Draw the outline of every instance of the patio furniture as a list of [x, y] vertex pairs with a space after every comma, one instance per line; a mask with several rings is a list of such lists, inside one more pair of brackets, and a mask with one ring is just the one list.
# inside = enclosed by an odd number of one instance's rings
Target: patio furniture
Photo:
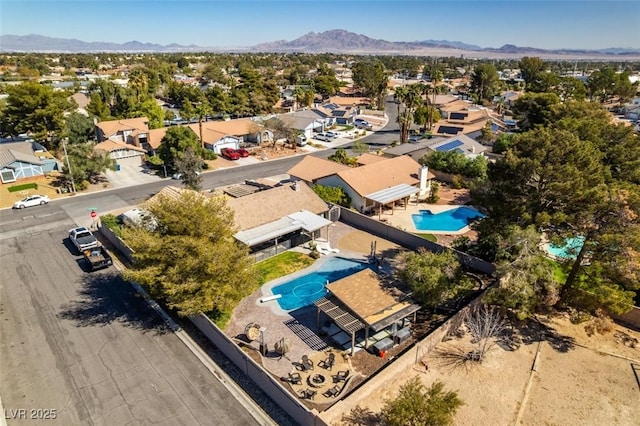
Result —
[[336, 397], [340, 392], [340, 390], [338, 386], [336, 385], [324, 392], [323, 395], [326, 397]]
[[319, 366], [320, 366], [325, 369], [330, 370], [331, 370], [335, 362], [335, 353], [331, 352], [328, 357], [328, 358], [319, 362]]
[[302, 358], [301, 363], [299, 363], [297, 367], [302, 371], [306, 371], [315, 369], [314, 368], [314, 363], [309, 359], [307, 355], [303, 355]]
[[297, 373], [290, 373], [289, 372], [288, 377], [281, 377], [281, 380], [285, 381], [293, 385], [301, 384], [302, 379], [300, 373], [295, 372]]
[[349, 375], [349, 370], [344, 370], [346, 371], [340, 371], [336, 374], [332, 376], [333, 378], [333, 382], [336, 383], [345, 382]]
[[314, 398], [317, 393], [317, 391], [309, 389], [305, 389], [301, 391], [299, 395], [301, 399], [314, 399]]

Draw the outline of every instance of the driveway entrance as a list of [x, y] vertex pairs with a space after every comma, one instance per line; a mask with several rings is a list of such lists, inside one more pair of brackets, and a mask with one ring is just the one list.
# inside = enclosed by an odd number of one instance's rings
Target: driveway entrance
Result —
[[162, 179], [162, 178], [153, 174], [144, 173], [143, 158], [142, 156], [136, 156], [134, 157], [120, 158], [116, 160], [119, 170], [114, 171], [108, 170], [105, 174], [114, 188], [124, 187], [154, 182]]

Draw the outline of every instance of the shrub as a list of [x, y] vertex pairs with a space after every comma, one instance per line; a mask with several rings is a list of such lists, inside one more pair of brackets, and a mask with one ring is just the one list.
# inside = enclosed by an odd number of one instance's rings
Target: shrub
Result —
[[119, 219], [115, 216], [111, 214], [106, 214], [100, 217], [101, 226], [105, 226], [110, 229], [113, 233], [119, 237], [121, 237], [122, 231], [122, 224]]
[[26, 190], [31, 189], [38, 189], [38, 184], [36, 183], [27, 183], [23, 184], [11, 186], [8, 189], [9, 192], [14, 192]]

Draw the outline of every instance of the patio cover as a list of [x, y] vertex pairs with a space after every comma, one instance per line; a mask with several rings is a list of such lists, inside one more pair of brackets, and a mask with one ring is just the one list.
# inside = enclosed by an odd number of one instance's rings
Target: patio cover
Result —
[[399, 200], [406, 198], [421, 191], [420, 189], [414, 186], [406, 184], [400, 184], [366, 195], [364, 197], [383, 205]]
[[270, 240], [289, 233], [302, 229], [308, 232], [312, 232], [322, 228], [331, 224], [332, 222], [324, 218], [306, 210], [293, 213], [275, 221], [248, 230], [240, 231], [234, 235], [235, 238], [250, 247]]
[[377, 332], [398, 321], [418, 311], [420, 306], [412, 302], [405, 293], [383, 283], [378, 275], [370, 269], [366, 269], [357, 273], [327, 285], [330, 295], [315, 302], [318, 309], [327, 315], [343, 330], [351, 334], [352, 338], [352, 352], [355, 341], [355, 333], [365, 327], [365, 349], [368, 345], [369, 328]]

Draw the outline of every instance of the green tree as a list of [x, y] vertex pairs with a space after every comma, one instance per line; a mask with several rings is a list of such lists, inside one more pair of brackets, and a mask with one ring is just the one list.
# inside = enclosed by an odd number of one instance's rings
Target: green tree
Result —
[[414, 122], [414, 115], [416, 111], [423, 103], [423, 101], [420, 87], [416, 85], [408, 85], [410, 86], [397, 87], [395, 90], [395, 98], [398, 103], [398, 114], [397, 119], [400, 129], [400, 142], [405, 144], [408, 140], [411, 127]]
[[57, 147], [57, 143], [61, 138], [65, 130], [64, 114], [73, 110], [75, 105], [67, 100], [67, 94], [63, 92], [55, 92], [52, 87], [29, 81], [13, 86], [6, 86], [5, 90], [8, 95], [0, 124], [3, 133], [10, 136], [16, 136], [23, 133], [28, 133], [38, 140], [43, 141], [47, 149], [54, 151]]
[[498, 154], [503, 154], [509, 149], [513, 135], [504, 133], [498, 136], [492, 147], [492, 152]]
[[609, 67], [605, 67], [591, 73], [587, 80], [586, 84], [589, 97], [590, 100], [596, 100], [603, 103], [609, 99], [614, 94], [616, 83], [618, 80], [615, 71]]
[[523, 57], [520, 61], [518, 65], [519, 69], [520, 69], [522, 78], [525, 82], [526, 87], [527, 91], [532, 91], [530, 87], [538, 78], [540, 74], [544, 72], [547, 68], [547, 63], [538, 57]]
[[181, 316], [187, 316], [210, 312], [229, 312], [244, 297], [257, 287], [257, 280], [246, 246], [238, 244], [233, 237], [233, 213], [226, 204], [223, 197], [205, 197], [196, 192], [186, 190], [176, 199], [161, 195], [157, 201], [148, 203], [145, 207], [155, 219], [157, 227], [152, 231], [142, 227], [123, 229], [123, 239], [133, 249], [135, 261], [130, 269], [123, 274], [127, 279], [138, 282], [146, 288], [152, 296], [163, 301]]
[[433, 308], [445, 301], [454, 298], [460, 291], [472, 288], [472, 283], [465, 275], [456, 254], [451, 251], [445, 251], [441, 253], [433, 253], [421, 248], [416, 252], [406, 252], [397, 256], [399, 275], [401, 279], [411, 287], [414, 298], [427, 308]]
[[384, 102], [389, 78], [389, 74], [380, 60], [366, 60], [357, 62], [352, 65], [352, 78], [356, 87], [360, 88], [364, 91], [365, 95], [371, 98], [373, 105], [380, 110], [384, 109]]
[[160, 128], [164, 126], [165, 113], [161, 106], [153, 99], [148, 99], [136, 105], [135, 109], [128, 114], [128, 118], [143, 117], [148, 118], [149, 122], [149, 128], [152, 129]]
[[329, 160], [350, 166], [356, 166], [356, 158], [351, 157], [347, 154], [346, 150], [342, 148], [338, 148], [334, 153], [328, 157]]
[[200, 157], [194, 151], [193, 147], [189, 146], [181, 156], [175, 160], [175, 168], [180, 173], [183, 184], [188, 188], [199, 192], [202, 188], [202, 179], [200, 173], [204, 165], [204, 163]]
[[368, 153], [369, 151], [369, 146], [364, 142], [360, 139], [358, 139], [353, 142], [351, 149], [358, 156], [364, 153]]
[[494, 65], [485, 63], [476, 66], [472, 75], [471, 82], [471, 91], [477, 95], [479, 101], [486, 100], [490, 100], [495, 92], [499, 81], [498, 73]]
[[553, 93], [528, 93], [516, 100], [513, 107], [513, 111], [517, 118], [519, 127], [523, 130], [530, 130], [538, 126], [546, 126], [550, 124], [553, 118], [552, 111], [552, 106], [560, 103], [559, 97]]
[[339, 187], [324, 186], [317, 184], [313, 186], [313, 191], [321, 198], [326, 202], [335, 204], [340, 205], [346, 207], [350, 207], [351, 202], [350, 198], [343, 188]]
[[189, 147], [190, 148], [199, 155], [202, 155], [200, 143], [196, 135], [189, 127], [178, 126], [174, 126], [168, 129], [157, 150], [157, 154], [167, 167], [176, 168], [176, 160], [180, 160]]
[[385, 400], [382, 410], [382, 417], [387, 425], [392, 426], [444, 426], [452, 424], [456, 411], [464, 404], [455, 391], [444, 391], [444, 383], [436, 381], [429, 388], [425, 388], [418, 377], [414, 377], [400, 387], [397, 398]]
[[116, 161], [109, 157], [109, 153], [93, 149], [94, 145], [90, 143], [76, 143], [67, 147], [68, 162], [71, 166], [71, 174], [65, 158], [62, 172], [66, 180], [70, 181], [72, 176], [77, 190], [86, 189], [89, 183], [94, 184], [100, 182], [100, 177], [107, 169], [116, 170]]
[[85, 143], [89, 140], [94, 138], [95, 134], [95, 127], [92, 118], [76, 112], [72, 112], [66, 119], [66, 132], [69, 144]]
[[499, 281], [499, 285], [490, 289], [483, 298], [487, 303], [503, 306], [510, 309], [522, 320], [536, 313], [552, 307], [558, 302], [561, 283], [557, 279], [554, 273], [554, 263], [544, 256], [540, 248], [540, 235], [532, 225], [525, 229], [510, 227], [508, 237], [503, 240], [500, 245], [496, 270], [496, 275]]

